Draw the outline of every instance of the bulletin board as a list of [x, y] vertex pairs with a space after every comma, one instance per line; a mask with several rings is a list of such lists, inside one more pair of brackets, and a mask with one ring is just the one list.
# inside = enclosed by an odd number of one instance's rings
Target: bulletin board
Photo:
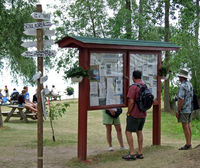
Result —
[[124, 54], [122, 53], [105, 53], [91, 52], [90, 55], [90, 93], [90, 105], [91, 107], [95, 106], [99, 106], [116, 105], [124, 104], [124, 88], [123, 84], [124, 62]]
[[131, 53], [130, 56], [130, 61], [129, 82], [130, 85], [133, 84], [132, 76], [132, 72], [135, 70], [138, 70], [142, 72], [142, 80], [147, 86], [150, 90], [153, 95], [154, 95], [154, 99], [157, 99], [157, 73], [158, 59], [158, 55], [156, 54], [136, 54]]

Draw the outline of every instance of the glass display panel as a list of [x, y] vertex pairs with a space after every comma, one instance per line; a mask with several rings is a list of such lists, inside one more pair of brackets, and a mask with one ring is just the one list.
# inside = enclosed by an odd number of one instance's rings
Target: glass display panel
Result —
[[129, 77], [130, 81], [130, 85], [133, 84], [132, 76], [132, 72], [135, 70], [138, 70], [142, 72], [142, 80], [148, 87], [154, 96], [154, 99], [158, 98], [157, 97], [157, 68], [158, 60], [157, 58], [158, 56], [154, 54], [130, 54], [130, 72]]
[[124, 99], [123, 96], [123, 54], [119, 53], [91, 53], [90, 56], [90, 106], [101, 106], [119, 104], [123, 104]]

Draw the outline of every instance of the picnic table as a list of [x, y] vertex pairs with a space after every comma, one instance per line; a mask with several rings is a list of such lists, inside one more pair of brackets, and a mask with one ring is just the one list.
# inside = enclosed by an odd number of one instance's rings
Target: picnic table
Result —
[[4, 111], [4, 113], [2, 110], [2, 115], [5, 116], [7, 116], [5, 120], [4, 121], [4, 122], [8, 122], [9, 121], [11, 117], [19, 117], [20, 119], [26, 121], [24, 122], [28, 122], [28, 119], [26, 118], [31, 118], [36, 117], [37, 114], [35, 113], [30, 112], [29, 110], [24, 107], [21, 107], [17, 105], [5, 105], [5, 106], [10, 108], [12, 110], [8, 111]]

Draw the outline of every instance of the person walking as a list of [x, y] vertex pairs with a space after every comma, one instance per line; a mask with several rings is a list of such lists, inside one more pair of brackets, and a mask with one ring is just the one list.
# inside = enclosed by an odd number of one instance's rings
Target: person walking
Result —
[[191, 83], [188, 80], [188, 71], [183, 69], [182, 69], [178, 75], [177, 75], [179, 78], [179, 80], [181, 83], [179, 87], [177, 95], [178, 101], [178, 106], [176, 116], [178, 120], [178, 122], [182, 123], [182, 127], [184, 132], [186, 143], [183, 147], [179, 148], [179, 150], [187, 150], [192, 148], [191, 142], [192, 136], [192, 132], [190, 124], [191, 120], [192, 108], [193, 92], [193, 88]]
[[[127, 96], [128, 98], [128, 109], [126, 122], [126, 132], [125, 130], [127, 140], [129, 147], [129, 154], [121, 157], [125, 160], [130, 160], [143, 159], [144, 157], [142, 153], [143, 143], [143, 134], [142, 132], [145, 121], [146, 116], [146, 112], [141, 111], [139, 108], [137, 103], [136, 102], [139, 98], [139, 94], [140, 88], [136, 85], [132, 84], [129, 88]], [[139, 71], [133, 71], [132, 77], [133, 82], [141, 85], [145, 85], [144, 84], [141, 79], [142, 73]], [[135, 153], [134, 146], [134, 144], [132, 132], [136, 132], [138, 144], [138, 153]]]
[[[116, 129], [118, 141], [120, 145], [120, 150], [125, 149], [124, 146], [122, 134], [120, 121], [120, 117], [115, 118], [107, 114], [105, 110], [102, 112], [103, 118], [102, 116], [103, 120], [103, 124], [105, 125], [106, 129], [106, 136], [109, 147], [108, 149], [109, 151], [113, 151], [114, 149], [112, 145], [112, 125], [116, 126], [115, 127], [115, 131]], [[111, 112], [109, 113], [114, 116], [115, 116], [115, 113], [117, 109], [106, 109]]]

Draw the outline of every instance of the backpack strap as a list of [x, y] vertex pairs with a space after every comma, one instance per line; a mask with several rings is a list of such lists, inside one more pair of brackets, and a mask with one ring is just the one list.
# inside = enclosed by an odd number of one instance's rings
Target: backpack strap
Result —
[[[135, 83], [131, 85], [135, 85], [141, 89], [141, 87], [144, 85], [142, 85], [138, 83]], [[138, 106], [139, 99], [138, 101], [135, 97], [135, 101]], [[144, 84], [145, 87], [147, 85]]]
[[140, 89], [142, 86], [147, 87], [145, 83], [144, 85], [138, 83], [135, 83], [131, 85], [135, 85], [139, 87]]

